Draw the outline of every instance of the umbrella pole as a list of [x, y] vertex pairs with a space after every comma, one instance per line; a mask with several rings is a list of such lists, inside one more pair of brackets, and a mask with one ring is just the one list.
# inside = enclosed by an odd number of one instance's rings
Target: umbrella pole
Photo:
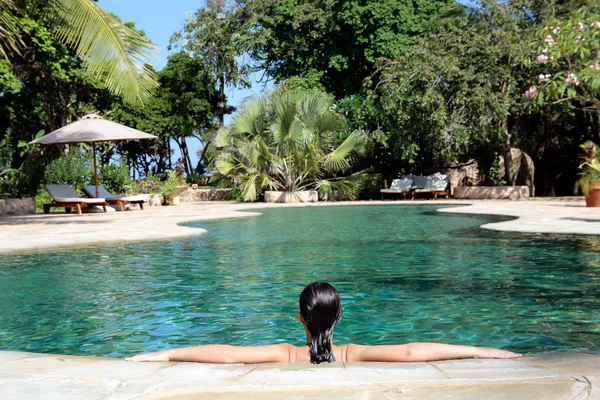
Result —
[[96, 149], [95, 142], [92, 142], [93, 152], [94, 172], [95, 190], [96, 198], [99, 198], [98, 179], [97, 171], [96, 154]]

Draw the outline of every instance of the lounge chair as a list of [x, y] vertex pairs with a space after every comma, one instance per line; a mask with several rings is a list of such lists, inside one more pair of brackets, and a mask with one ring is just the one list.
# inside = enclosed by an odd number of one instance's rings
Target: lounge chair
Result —
[[403, 194], [405, 201], [407, 197], [407, 194], [411, 192], [413, 181], [412, 176], [408, 175], [400, 179], [394, 179], [391, 184], [389, 189], [380, 189], [381, 195], [381, 199], [384, 200], [384, 194]]
[[46, 189], [54, 201], [52, 203], [43, 205], [44, 213], [48, 214], [50, 212], [50, 208], [65, 208], [66, 213], [70, 213], [72, 208], [76, 208], [78, 214], [82, 214], [82, 207], [86, 207], [92, 205], [100, 205], [106, 213], [106, 200], [103, 198], [96, 198], [92, 199], [88, 198], [82, 198], [77, 195], [71, 186], [67, 185], [45, 185]]
[[450, 183], [449, 178], [447, 175], [439, 173], [427, 176], [412, 176], [413, 180], [413, 183], [411, 195], [411, 199], [414, 200], [416, 195], [427, 194], [432, 194], [435, 200], [439, 196], [444, 196], [448, 199], [450, 195]]
[[[120, 210], [120, 211], [124, 211], [124, 206], [129, 203], [134, 204], [139, 204], [141, 210], [144, 209], [143, 205], [145, 201], [144, 196], [134, 196], [118, 195], [114, 195], [109, 192], [102, 186], [98, 186], [98, 192], [101, 197], [105, 199], [108, 204], [113, 205], [118, 205]], [[83, 189], [86, 194], [87, 195], [92, 198], [95, 198], [96, 194], [96, 187], [92, 185], [93, 186], [85, 186]]]

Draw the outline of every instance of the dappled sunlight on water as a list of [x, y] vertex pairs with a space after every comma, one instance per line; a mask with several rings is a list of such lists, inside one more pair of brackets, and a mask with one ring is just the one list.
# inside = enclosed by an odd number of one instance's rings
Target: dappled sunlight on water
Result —
[[304, 344], [303, 330], [297, 320], [298, 296], [304, 285], [319, 279], [331, 282], [341, 292], [344, 315], [336, 330], [336, 341], [373, 344], [436, 341], [508, 348], [522, 352], [593, 349], [600, 343], [600, 244], [599, 238], [520, 234], [484, 231], [479, 226], [499, 218], [433, 213], [434, 206], [346, 206], [265, 210], [262, 217], [189, 224], [209, 229], [205, 236], [172, 241], [89, 247], [31, 255], [4, 256], [0, 261], [0, 349], [115, 357], [176, 346], [216, 343], [247, 345], [285, 342]]

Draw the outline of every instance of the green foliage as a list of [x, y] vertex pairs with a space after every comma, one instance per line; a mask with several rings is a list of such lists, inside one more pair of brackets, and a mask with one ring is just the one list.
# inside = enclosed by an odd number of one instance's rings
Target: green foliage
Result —
[[341, 190], [350, 198], [355, 198], [361, 181], [356, 174], [346, 177], [340, 177], [351, 170], [364, 142], [364, 135], [357, 131], [344, 136], [340, 135], [345, 128], [342, 116], [332, 110], [332, 98], [325, 93], [314, 91], [290, 91], [285, 89], [264, 96], [251, 99], [245, 103], [239, 115], [235, 117], [231, 126], [220, 132], [215, 141], [216, 145], [223, 148], [223, 153], [214, 161], [220, 173], [233, 177], [241, 189], [246, 202], [256, 200], [263, 189], [290, 191], [318, 189], [323, 199], [332, 199], [333, 188]]
[[43, 205], [45, 204], [49, 204], [53, 201], [51, 197], [45, 189], [40, 189], [36, 195], [35, 194], [36, 211], [38, 212], [42, 212], [43, 210]]
[[404, 55], [414, 43], [414, 38], [428, 31], [435, 23], [439, 15], [454, 3], [448, 0], [422, 0], [415, 2], [392, 0], [360, 1], [330, 0], [291, 0], [281, 1], [260, 0], [247, 3], [246, 12], [252, 15], [252, 28], [248, 30], [251, 53], [269, 75], [280, 81], [296, 76], [312, 80], [317, 77], [326, 89], [340, 98], [359, 92], [362, 82], [374, 72], [376, 61], [380, 59], [395, 59]]
[[64, 184], [71, 185], [75, 190], [80, 191], [84, 186], [93, 184], [93, 163], [89, 153], [78, 148], [74, 148], [49, 164], [45, 169], [44, 180], [46, 184]]
[[600, 9], [597, 5], [593, 7], [579, 7], [566, 15], [551, 19], [539, 29], [533, 44], [537, 49], [534, 60], [526, 60], [538, 67], [540, 73], [537, 77], [537, 85], [533, 85], [525, 92], [525, 96], [530, 102], [532, 107], [538, 109], [545, 105], [564, 101], [568, 101], [570, 106], [575, 106], [591, 112], [600, 123], [600, 63], [598, 59], [600, 48]]
[[145, 179], [136, 180], [131, 182], [131, 189], [132, 193], [137, 194], [149, 194], [154, 195], [161, 194], [163, 189], [162, 181], [160, 179], [157, 175], [151, 173], [147, 175]]
[[582, 171], [580, 174], [580, 179], [576, 182], [574, 191], [577, 195], [580, 192], [587, 196], [593, 185], [600, 183], [600, 149], [593, 141], [587, 141], [580, 146], [582, 153], [580, 156], [581, 160], [579, 167]]
[[114, 194], [123, 194], [131, 192], [131, 180], [129, 172], [129, 168], [122, 157], [118, 163], [110, 163], [101, 167], [98, 172], [99, 184], [105, 187], [110, 192]]
[[[3, 0], [0, 9], [0, 33], [2, 37], [0, 41], [0, 53], [10, 60], [12, 54], [21, 55], [27, 53], [28, 42], [22, 36], [30, 33], [28, 21], [45, 24], [55, 38], [71, 47], [76, 54], [84, 60], [88, 73], [103, 80], [107, 88], [113, 93], [121, 95], [129, 102], [134, 103], [147, 99], [156, 86], [156, 80], [151, 70], [146, 67], [156, 48], [153, 44], [133, 30], [121, 23], [118, 19], [106, 12], [91, 0], [62, 0], [14, 2]], [[19, 16], [30, 14], [34, 19], [23, 19]]]
[[206, 186], [208, 183], [209, 179], [210, 178], [204, 175], [189, 175], [191, 176], [187, 176], [185, 180], [187, 184], [191, 185], [192, 184], [197, 184], [200, 186]]
[[185, 181], [178, 177], [177, 173], [173, 170], [169, 170], [167, 173], [167, 178], [162, 184], [162, 189], [161, 191], [162, 195], [167, 196], [172, 195], [178, 192], [178, 187], [184, 185]]
[[228, 194], [225, 199], [225, 200], [232, 201], [240, 202], [244, 201], [244, 197], [242, 192], [239, 188], [235, 187], [234, 187]]

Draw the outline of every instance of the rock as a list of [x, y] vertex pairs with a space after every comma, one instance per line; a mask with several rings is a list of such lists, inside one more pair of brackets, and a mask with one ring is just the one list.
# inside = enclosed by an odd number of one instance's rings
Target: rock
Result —
[[188, 202], [211, 201], [221, 201], [225, 200], [228, 196], [232, 189], [209, 189], [197, 188], [199, 189], [188, 188], [181, 193], [180, 196], [182, 202]]
[[271, 191], [265, 191], [264, 198], [265, 202], [270, 203], [293, 203], [318, 202], [318, 195], [317, 191], [311, 190], [313, 191], [299, 191], [293, 192]]
[[7, 216], [22, 215], [35, 214], [36, 210], [36, 206], [34, 198], [15, 198], [13, 199], [0, 199], [0, 216]]
[[151, 207], [156, 206], [162, 206], [162, 196], [160, 195], [151, 195], [148, 200], [147, 203], [147, 205]]
[[446, 175], [450, 178], [451, 195], [453, 195], [455, 187], [476, 186], [480, 183], [481, 177], [478, 164], [475, 160], [470, 160], [462, 164], [451, 164], [447, 167], [438, 171]]
[[[529, 193], [532, 197], [535, 195], [534, 178], [535, 169], [533, 161], [529, 155], [517, 148], [511, 148], [511, 155], [513, 166], [513, 171], [516, 171], [517, 177], [514, 185], [523, 185], [529, 187]], [[499, 161], [499, 168], [498, 179], [506, 179], [505, 176], [504, 157], [500, 156]]]

